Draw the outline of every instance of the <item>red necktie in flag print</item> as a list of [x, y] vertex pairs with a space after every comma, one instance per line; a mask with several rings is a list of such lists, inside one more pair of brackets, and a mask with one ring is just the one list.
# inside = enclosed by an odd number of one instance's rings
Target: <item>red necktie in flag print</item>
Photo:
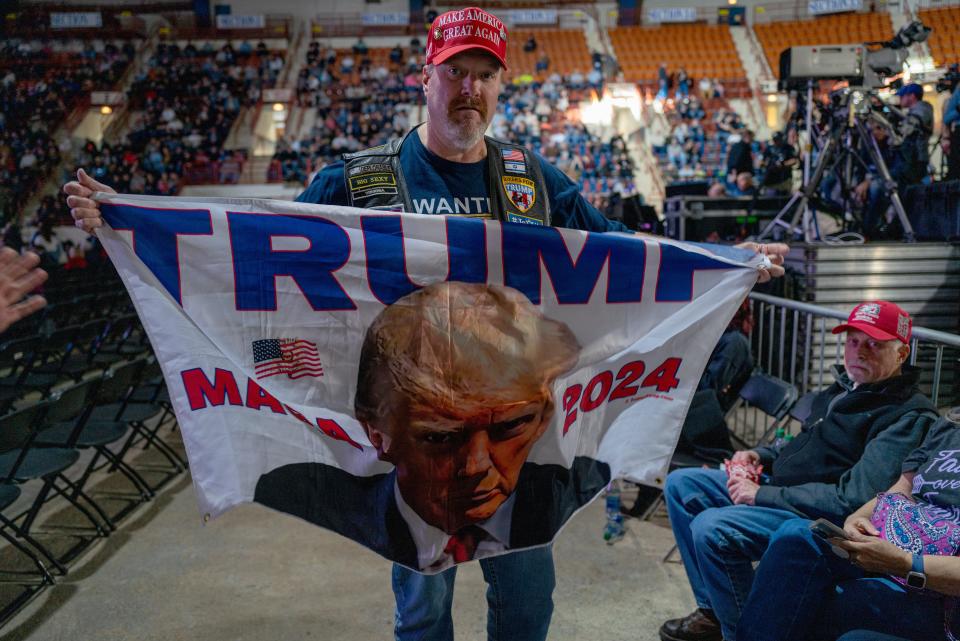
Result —
[[452, 556], [455, 563], [461, 563], [467, 561], [472, 560], [480, 543], [489, 538], [487, 532], [478, 526], [472, 525], [463, 528], [450, 537], [445, 547], [444, 553]]
[[299, 339], [261, 339], [253, 342], [253, 348], [256, 378], [261, 379], [281, 374], [285, 374], [292, 379], [323, 376], [323, 370], [316, 343]]

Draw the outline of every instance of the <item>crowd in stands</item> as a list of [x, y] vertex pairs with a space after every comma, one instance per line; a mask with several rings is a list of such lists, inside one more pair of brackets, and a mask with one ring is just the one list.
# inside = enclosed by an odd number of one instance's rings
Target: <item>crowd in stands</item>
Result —
[[411, 103], [420, 100], [420, 69], [423, 51], [417, 39], [412, 40], [407, 48], [397, 45], [375, 63], [369, 49], [360, 38], [350, 51], [338, 52], [332, 48], [322, 49], [316, 40], [309, 45], [305, 65], [298, 76], [296, 88], [298, 104], [302, 107], [316, 109], [316, 120], [309, 134], [301, 140], [279, 139], [270, 178], [306, 184], [311, 172], [338, 159], [344, 153], [382, 144], [405, 133], [410, 126], [409, 117]]
[[542, 83], [508, 85], [504, 88], [498, 110], [491, 124], [493, 137], [523, 145], [539, 153], [578, 185], [585, 198], [602, 212], [617, 217], [617, 209], [624, 198], [635, 196], [637, 192], [634, 180], [634, 167], [623, 140], [618, 137], [604, 142], [588, 131], [586, 127], [570, 117], [569, 108], [587, 98], [590, 90], [583, 87], [575, 88], [564, 78], [554, 72]]
[[[142, 72], [134, 79], [129, 92], [130, 105], [139, 113], [128, 134], [115, 144], [103, 142], [99, 147], [90, 140], [73, 153], [75, 165], [86, 167], [90, 175], [124, 193], [174, 196], [191, 176], [214, 177], [213, 181], [234, 182], [239, 178], [243, 160], [242, 153], [224, 149], [224, 143], [241, 108], [256, 105], [262, 89], [274, 86], [283, 68], [283, 58], [261, 43], [254, 47], [246, 41], [235, 48], [228, 43], [217, 49], [208, 43], [199, 48], [195, 45], [160, 44]], [[22, 228], [13, 220], [4, 227], [4, 245], [36, 250], [46, 268], [83, 266], [86, 248], [57, 237], [55, 225], [71, 224], [64, 194], [45, 195], [35, 212], [24, 220]], [[45, 123], [63, 120], [62, 92], [50, 92], [56, 100], [52, 111], [20, 124], [19, 131], [0, 130], [15, 139], [30, 131], [31, 123]], [[34, 164], [48, 169], [58, 164], [61, 150], [48, 138], [42, 154], [34, 150]], [[129, 46], [120, 51], [108, 46], [102, 56], [120, 56], [125, 63], [134, 52]], [[1, 145], [4, 172], [9, 170], [10, 145]], [[111, 81], [121, 70], [97, 78], [102, 84]], [[84, 91], [100, 86], [89, 80], [80, 84]]]
[[28, 197], [59, 163], [63, 151], [52, 136], [70, 113], [90, 91], [111, 88], [121, 77], [135, 54], [135, 46], [129, 41], [122, 44], [97, 42], [49, 41], [10, 39], [0, 44], [0, 214], [5, 220], [17, 215]]
[[[412, 103], [419, 100], [423, 49], [415, 38], [406, 49], [398, 45], [389, 50], [389, 57], [374, 59], [361, 40], [349, 51], [337, 51], [313, 41], [308, 48], [306, 64], [297, 81], [297, 96], [299, 105], [316, 109], [316, 121], [308, 136], [300, 140], [280, 140], [274, 154], [273, 178], [305, 184], [313, 171], [339, 159], [341, 154], [381, 144], [404, 134], [414, 123], [409, 120]], [[622, 140], [600, 141], [581, 124], [571, 121], [567, 110], [602, 85], [602, 78], [562, 76], [554, 71], [542, 83], [529, 78], [516, 78], [513, 83], [506, 84], [491, 126], [493, 137], [524, 145], [540, 153], [577, 183], [588, 200], [602, 211], [615, 210], [623, 198], [636, 195], [633, 164]], [[528, 41], [525, 46], [537, 46]]]
[[259, 102], [261, 90], [275, 86], [284, 64], [281, 54], [269, 51], [261, 41], [256, 48], [246, 41], [235, 49], [229, 42], [216, 50], [209, 42], [198, 48], [193, 42], [183, 46], [161, 43], [147, 64], [134, 80], [129, 91], [130, 106], [140, 114], [128, 133], [117, 145], [103, 144], [99, 149], [90, 142], [81, 151], [76, 163], [90, 168], [90, 174], [123, 192], [156, 195], [175, 195], [186, 178], [212, 178], [214, 182], [237, 182], [244, 158], [240, 152], [224, 149], [224, 143], [242, 107], [253, 107]]

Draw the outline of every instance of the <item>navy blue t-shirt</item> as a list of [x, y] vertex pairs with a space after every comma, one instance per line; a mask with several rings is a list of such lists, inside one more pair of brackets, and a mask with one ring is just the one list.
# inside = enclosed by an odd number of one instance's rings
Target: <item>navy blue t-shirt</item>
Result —
[[[460, 215], [491, 218], [491, 203], [487, 192], [488, 178], [487, 159], [472, 163], [459, 163], [446, 160], [428, 150], [414, 132], [405, 141], [400, 150], [400, 162], [414, 208], [414, 213]], [[549, 196], [553, 226], [598, 232], [630, 230], [619, 222], [610, 220], [583, 199], [576, 184], [536, 153], [535, 155], [540, 164]], [[303, 193], [296, 198], [298, 202], [348, 206], [349, 201], [344, 178], [344, 163], [339, 161], [324, 168]]]

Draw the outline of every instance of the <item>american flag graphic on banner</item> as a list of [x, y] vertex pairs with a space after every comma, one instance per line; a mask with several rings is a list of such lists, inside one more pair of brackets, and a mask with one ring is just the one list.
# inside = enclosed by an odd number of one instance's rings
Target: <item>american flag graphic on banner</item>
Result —
[[523, 153], [519, 150], [514, 148], [512, 149], [502, 149], [502, 154], [503, 160], [508, 161], [524, 161]]
[[323, 376], [323, 370], [316, 344], [307, 340], [283, 338], [279, 339], [263, 339], [252, 342], [256, 376], [260, 379], [282, 374], [286, 374], [289, 378], [294, 379], [310, 376], [315, 377]]

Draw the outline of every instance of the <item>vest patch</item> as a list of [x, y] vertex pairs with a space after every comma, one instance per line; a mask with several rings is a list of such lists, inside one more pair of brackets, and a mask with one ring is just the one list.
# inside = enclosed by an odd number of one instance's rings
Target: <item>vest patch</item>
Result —
[[513, 173], [525, 174], [527, 173], [524, 155], [520, 150], [513, 148], [501, 148], [501, 154], [505, 171]]
[[507, 222], [514, 223], [532, 225], [543, 226], [543, 222], [541, 220], [513, 213], [507, 213]]
[[398, 194], [396, 175], [391, 171], [376, 171], [381, 165], [359, 168], [369, 170], [365, 172], [359, 172], [348, 177], [348, 185], [353, 199], [363, 199], [378, 195], [394, 195]]
[[521, 213], [525, 213], [532, 208], [536, 200], [536, 186], [534, 181], [523, 177], [503, 176], [502, 179], [503, 188], [507, 196], [513, 204]]

